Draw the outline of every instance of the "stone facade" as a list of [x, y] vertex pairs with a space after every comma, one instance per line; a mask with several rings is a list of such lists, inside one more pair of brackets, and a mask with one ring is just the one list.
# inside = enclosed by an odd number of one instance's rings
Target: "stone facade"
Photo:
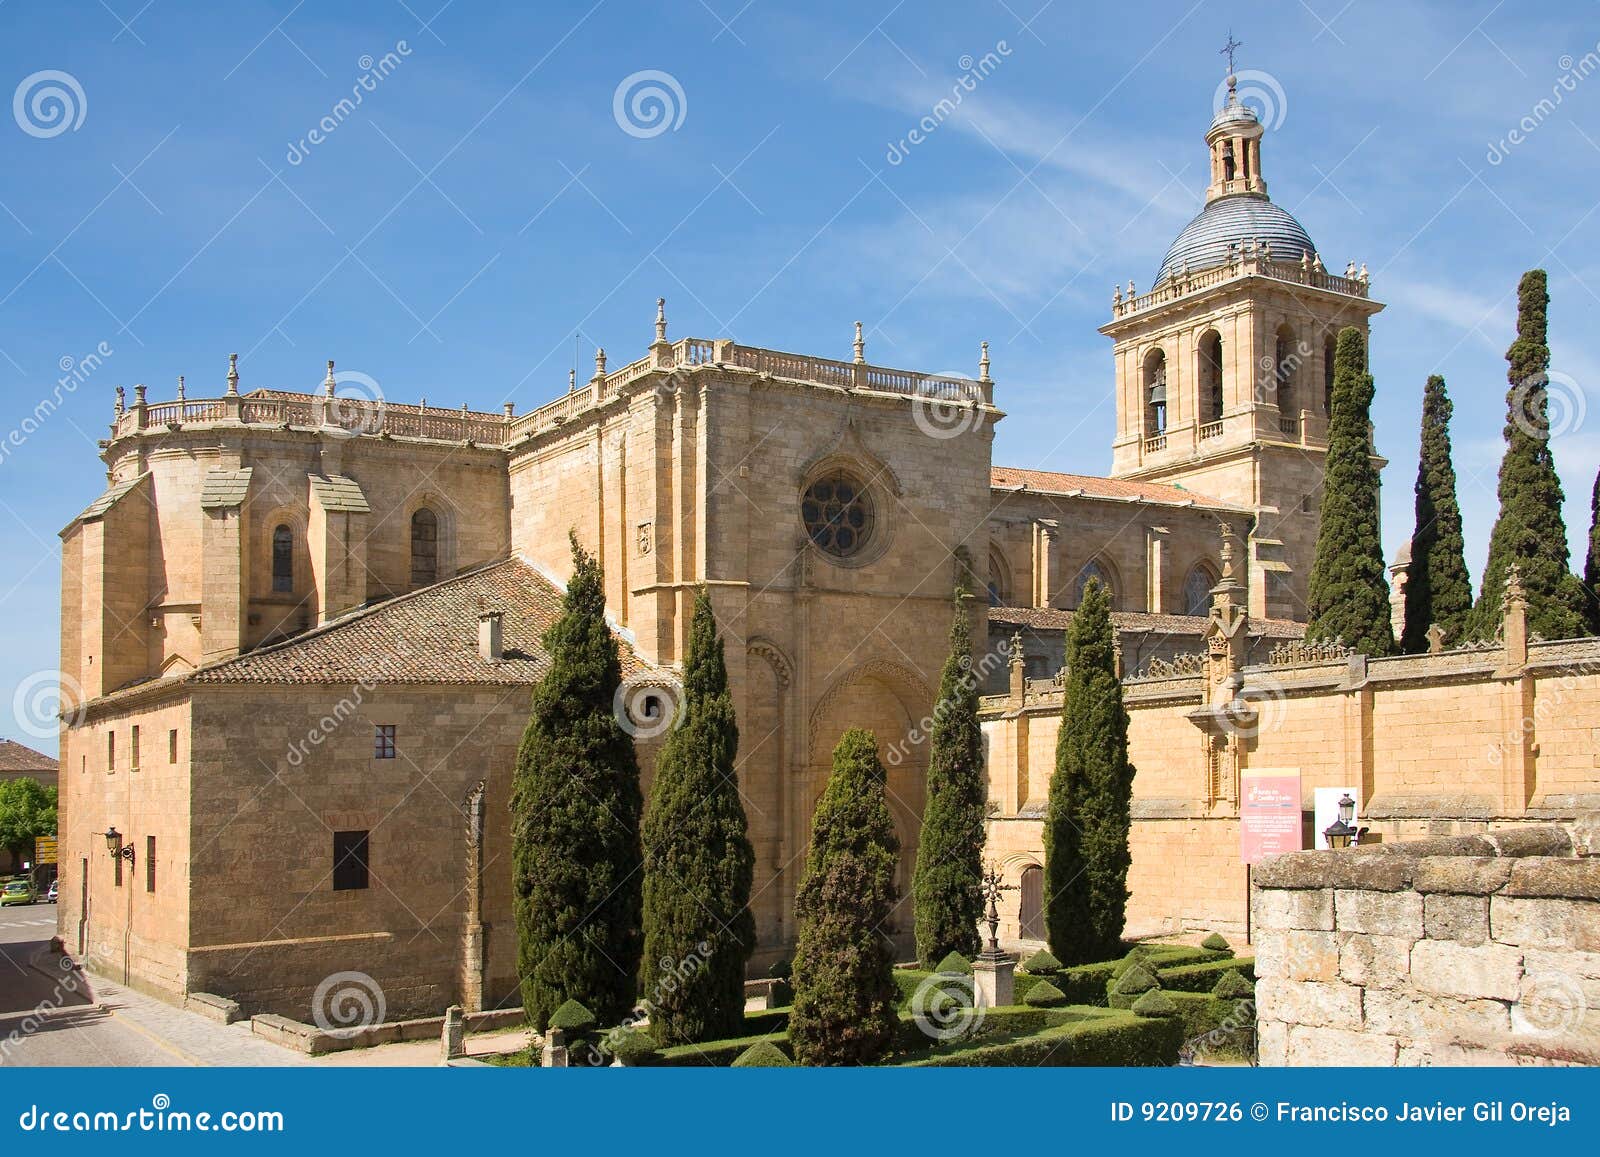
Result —
[[1511, 831], [1386, 845], [1370, 850], [1302, 852], [1270, 859], [1256, 871], [1252, 899], [1260, 1063], [1275, 1065], [1552, 1065], [1600, 1063], [1600, 857], [1574, 858], [1572, 837], [1562, 828], [1526, 827]]

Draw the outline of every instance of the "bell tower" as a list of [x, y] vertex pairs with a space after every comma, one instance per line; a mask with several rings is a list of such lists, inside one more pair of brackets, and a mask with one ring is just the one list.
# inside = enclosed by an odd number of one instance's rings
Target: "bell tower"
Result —
[[1352, 262], [1339, 274], [1330, 273], [1302, 224], [1268, 197], [1260, 147], [1268, 128], [1239, 95], [1230, 36], [1225, 93], [1205, 135], [1210, 177], [1202, 209], [1171, 244], [1149, 291], [1140, 294], [1134, 281], [1114, 287], [1111, 320], [1099, 330], [1114, 341], [1117, 425], [1113, 449], [1113, 477], [1174, 484], [1255, 510], [1244, 561], [1251, 616], [1305, 620], [1308, 581], [1317, 537], [1336, 334], [1351, 325], [1367, 334], [1369, 318], [1384, 307], [1370, 296], [1370, 277]]

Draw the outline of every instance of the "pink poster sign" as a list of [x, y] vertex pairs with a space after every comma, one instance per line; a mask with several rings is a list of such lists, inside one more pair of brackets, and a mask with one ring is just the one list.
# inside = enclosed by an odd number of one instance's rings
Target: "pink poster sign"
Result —
[[1241, 855], [1244, 864], [1255, 864], [1269, 856], [1302, 849], [1302, 820], [1300, 775], [1298, 770], [1262, 768], [1241, 769], [1240, 808]]

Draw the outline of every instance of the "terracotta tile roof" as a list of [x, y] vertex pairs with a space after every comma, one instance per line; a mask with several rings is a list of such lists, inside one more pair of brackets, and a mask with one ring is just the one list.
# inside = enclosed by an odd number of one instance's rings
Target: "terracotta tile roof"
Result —
[[[1198, 636], [1204, 633], [1207, 617], [1136, 612], [1112, 612], [1112, 619], [1120, 632], [1130, 632]], [[1067, 630], [1075, 612], [1047, 608], [990, 607], [987, 615], [992, 625], [1023, 627], [1035, 630]], [[1303, 638], [1306, 625], [1288, 620], [1250, 618], [1247, 629], [1250, 636], [1294, 639]]]
[[19, 772], [41, 771], [58, 772], [58, 760], [9, 739], [0, 739], [0, 772], [14, 773]]
[[1021, 489], [1057, 495], [1081, 496], [1086, 498], [1132, 502], [1139, 501], [1168, 505], [1187, 505], [1220, 510], [1238, 510], [1243, 509], [1202, 494], [1173, 485], [997, 466], [991, 468], [991, 486], [996, 489], [1016, 490]]
[[[286, 641], [199, 669], [186, 680], [195, 683], [351, 683], [534, 684], [544, 674], [549, 662], [539, 643], [544, 632], [560, 615], [563, 592], [523, 560], [509, 559], [352, 613]], [[504, 660], [495, 664], [481, 658], [478, 647], [479, 615], [484, 611], [502, 612]], [[624, 677], [647, 670], [625, 639], [621, 643]]]

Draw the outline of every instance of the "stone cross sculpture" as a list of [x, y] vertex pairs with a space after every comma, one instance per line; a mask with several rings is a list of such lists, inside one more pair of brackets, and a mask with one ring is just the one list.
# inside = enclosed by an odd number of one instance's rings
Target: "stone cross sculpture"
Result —
[[994, 865], [990, 864], [982, 878], [981, 887], [982, 894], [987, 903], [986, 921], [989, 927], [989, 941], [984, 956], [992, 957], [1003, 955], [999, 949], [997, 937], [999, 921], [997, 902], [1002, 892], [1009, 890], [1014, 890], [1014, 886], [1002, 883], [1002, 877]]
[[998, 943], [999, 917], [996, 902], [1003, 891], [1012, 890], [1013, 886], [1004, 884], [996, 866], [990, 863], [982, 879], [981, 894], [987, 901], [986, 921], [989, 927], [988, 946], [973, 963], [974, 999], [978, 1007], [1002, 1007], [1014, 1003], [1014, 972], [1017, 958], [1000, 950]]

